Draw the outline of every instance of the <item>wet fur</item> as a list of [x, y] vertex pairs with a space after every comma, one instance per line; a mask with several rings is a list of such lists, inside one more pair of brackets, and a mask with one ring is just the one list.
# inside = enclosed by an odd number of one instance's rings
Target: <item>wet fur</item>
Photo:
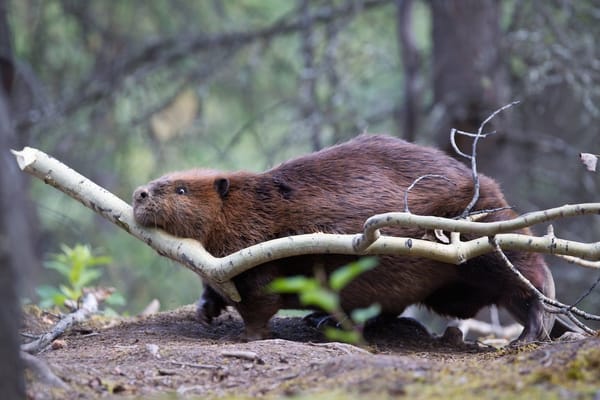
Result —
[[[447, 217], [459, 216], [472, 198], [473, 186], [471, 171], [462, 164], [438, 150], [409, 143], [392, 137], [362, 135], [348, 142], [291, 160], [263, 173], [236, 172], [232, 173], [201, 169], [172, 173], [137, 189], [134, 195], [134, 210], [137, 221], [143, 225], [159, 227], [177, 236], [197, 239], [215, 256], [220, 257], [257, 243], [284, 236], [315, 232], [338, 233], [356, 233], [361, 231], [365, 220], [374, 214], [404, 210], [404, 191], [418, 177], [427, 174], [444, 175], [448, 180], [431, 178], [423, 180], [411, 190], [408, 201], [411, 213]], [[341, 292], [342, 308], [349, 310], [379, 302], [385, 315], [399, 315], [408, 305], [422, 303], [439, 314], [461, 318], [473, 317], [484, 305], [496, 304], [505, 307], [525, 327], [520, 339], [527, 341], [545, 339], [553, 319], [543, 311], [540, 303], [509, 271], [497, 256], [488, 253], [457, 266], [415, 257], [381, 256], [377, 268], [360, 276]], [[242, 298], [241, 303], [228, 303], [211, 288], [207, 288], [199, 308], [200, 317], [209, 323], [228, 304], [236, 308], [245, 322], [247, 337], [253, 339], [268, 335], [267, 322], [279, 309], [300, 307], [295, 297], [265, 293], [264, 287], [276, 276], [312, 275], [315, 265], [323, 265], [328, 272], [356, 258], [351, 256], [312, 255], [287, 258], [260, 265], [233, 278]], [[554, 297], [554, 280], [542, 257], [533, 253], [508, 252], [508, 256], [520, 271], [539, 289], [549, 297]], [[496, 182], [480, 174], [481, 190], [475, 210], [506, 207], [507, 203]], [[427, 232], [417, 228], [390, 228], [384, 229], [384, 234], [421, 238]], [[507, 209], [490, 214], [480, 221], [495, 221], [516, 217], [515, 211]], [[526, 228], [519, 233], [530, 233]]]

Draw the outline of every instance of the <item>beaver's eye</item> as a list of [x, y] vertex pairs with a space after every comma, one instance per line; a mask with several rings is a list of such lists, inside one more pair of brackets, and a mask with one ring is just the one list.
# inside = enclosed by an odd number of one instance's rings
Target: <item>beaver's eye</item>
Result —
[[186, 187], [181, 186], [176, 188], [176, 193], [179, 195], [183, 195], [187, 194], [188, 191]]

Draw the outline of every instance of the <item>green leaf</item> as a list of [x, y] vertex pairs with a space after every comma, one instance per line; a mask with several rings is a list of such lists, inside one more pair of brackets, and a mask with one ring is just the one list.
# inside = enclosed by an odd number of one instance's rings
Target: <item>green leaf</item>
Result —
[[105, 301], [105, 303], [109, 305], [116, 306], [123, 306], [127, 303], [124, 297], [121, 293], [115, 292], [114, 291]]
[[359, 332], [355, 331], [347, 331], [335, 328], [330, 327], [326, 327], [324, 331], [327, 338], [331, 340], [336, 341], [354, 344], [361, 342], [361, 336]]
[[378, 263], [377, 257], [364, 257], [338, 269], [332, 273], [329, 279], [329, 284], [332, 289], [337, 292], [341, 291], [345, 286], [359, 275], [375, 267]]
[[308, 306], [315, 306], [327, 312], [332, 312], [338, 309], [339, 305], [339, 298], [337, 294], [329, 291], [319, 287], [317, 287], [312, 290], [305, 291], [300, 293], [300, 301], [303, 305]]
[[56, 259], [54, 260], [49, 260], [45, 262], [44, 261], [44, 265], [47, 269], [51, 269], [55, 270], [65, 277], [68, 277], [70, 274], [70, 270], [71, 270], [70, 266]]
[[40, 285], [42, 286], [38, 286], [35, 290], [39, 297], [43, 299], [47, 299], [50, 298], [55, 295], [55, 294], [60, 293], [58, 289], [54, 287], [47, 285]]
[[89, 260], [87, 264], [89, 265], [87, 266], [107, 265], [113, 262], [112, 257], [108, 256], [97, 256], [99, 257], [94, 257]]
[[68, 299], [77, 300], [81, 295], [81, 290], [77, 290], [66, 286], [62, 284], [60, 285], [59, 286], [60, 292], [65, 295]]
[[42, 285], [36, 288], [36, 292], [40, 298], [39, 306], [42, 308], [48, 308], [54, 306], [62, 306], [67, 297], [56, 288], [48, 285]]
[[318, 285], [317, 281], [313, 278], [309, 278], [302, 276], [291, 276], [293, 277], [278, 278], [274, 279], [268, 286], [269, 291], [276, 293], [298, 293], [306, 291], [315, 289]]
[[66, 300], [68, 300], [68, 297], [60, 293], [58, 293], [52, 297], [52, 301], [53, 305], [60, 306], [58, 307], [63, 307]]
[[101, 277], [103, 271], [95, 269], [90, 269], [88, 270], [83, 270], [80, 274], [77, 281], [72, 283], [74, 287], [80, 289], [84, 287], [88, 286], [94, 281]]
[[379, 315], [381, 311], [381, 306], [377, 303], [375, 303], [370, 306], [366, 308], [357, 309], [353, 310], [351, 314], [351, 318], [356, 324], [363, 325], [366, 321]]
[[104, 316], [113, 318], [114, 317], [118, 317], [120, 316], [118, 312], [113, 309], [109, 307], [106, 307], [102, 312], [102, 313]]

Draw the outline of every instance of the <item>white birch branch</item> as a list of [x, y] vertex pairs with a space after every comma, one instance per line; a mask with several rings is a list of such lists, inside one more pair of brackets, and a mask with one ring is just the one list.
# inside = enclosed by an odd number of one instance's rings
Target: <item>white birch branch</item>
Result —
[[[332, 234], [316, 233], [280, 238], [254, 245], [222, 258], [213, 257], [195, 240], [178, 238], [156, 229], [144, 228], [135, 222], [131, 206], [109, 192], [43, 152], [26, 146], [21, 152], [13, 151], [21, 169], [64, 192], [134, 236], [142, 240], [159, 253], [178, 262], [199, 275], [218, 290], [236, 302], [241, 300], [231, 278], [253, 267], [269, 261], [292, 256], [323, 253], [336, 254], [388, 254], [417, 256], [453, 264], [460, 264], [471, 258], [494, 251], [494, 244], [489, 241], [487, 236], [495, 235], [495, 242], [504, 250], [516, 250], [566, 255], [589, 260], [600, 260], [600, 242], [582, 243], [549, 236], [538, 237], [511, 233], [504, 233], [538, 223], [575, 215], [600, 214], [600, 202], [565, 206], [527, 214], [512, 220], [486, 223], [416, 215], [408, 213], [390, 213], [373, 216], [366, 221], [364, 233], [355, 234]], [[420, 239], [384, 236], [378, 230], [388, 226], [406, 226], [482, 235], [483, 237], [465, 242], [454, 240], [449, 245]]]

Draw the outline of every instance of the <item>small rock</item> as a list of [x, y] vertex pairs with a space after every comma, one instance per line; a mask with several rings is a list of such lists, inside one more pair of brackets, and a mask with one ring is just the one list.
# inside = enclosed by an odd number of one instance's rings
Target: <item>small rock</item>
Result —
[[146, 349], [156, 358], [160, 359], [161, 357], [159, 353], [159, 346], [155, 344], [146, 344]]

